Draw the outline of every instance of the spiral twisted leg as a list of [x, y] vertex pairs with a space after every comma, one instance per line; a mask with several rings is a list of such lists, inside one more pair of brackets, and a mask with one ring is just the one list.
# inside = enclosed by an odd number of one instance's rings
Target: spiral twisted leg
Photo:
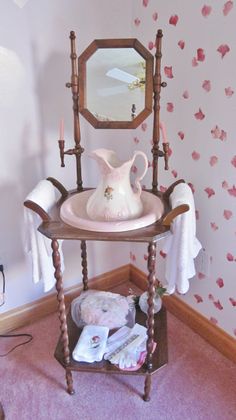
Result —
[[[52, 253], [53, 263], [55, 270], [54, 276], [56, 280], [56, 285], [58, 305], [60, 325], [61, 335], [61, 339], [63, 347], [64, 362], [67, 366], [70, 362], [70, 358], [69, 343], [67, 326], [66, 315], [66, 310], [65, 305], [63, 285], [61, 269], [61, 262], [59, 250], [59, 246], [58, 241], [54, 238], [51, 245], [53, 251]], [[72, 375], [69, 369], [66, 373], [67, 386], [67, 390], [70, 394], [74, 393]]]
[[152, 357], [154, 332], [154, 307], [155, 283], [155, 273], [156, 251], [156, 245], [154, 242], [150, 242], [148, 248], [148, 265], [147, 263], [148, 269], [148, 303], [147, 326], [147, 333], [148, 337], [147, 342], [147, 355], [146, 359], [147, 371], [145, 380], [144, 393], [144, 398], [145, 402], [150, 400], [151, 379], [152, 361]]
[[82, 265], [82, 269], [83, 287], [83, 291], [88, 290], [88, 279], [87, 262], [87, 255], [86, 242], [87, 241], [83, 240], [81, 242], [81, 251]]

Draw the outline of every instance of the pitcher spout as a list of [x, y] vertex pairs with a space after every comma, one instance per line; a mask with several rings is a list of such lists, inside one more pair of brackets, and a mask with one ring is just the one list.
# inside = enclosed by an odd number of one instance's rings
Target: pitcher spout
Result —
[[99, 149], [93, 150], [93, 151], [89, 153], [89, 157], [93, 158], [98, 164], [100, 169], [102, 173], [109, 173], [116, 168], [120, 166], [121, 162], [118, 159], [115, 152], [112, 150], [101, 148]]

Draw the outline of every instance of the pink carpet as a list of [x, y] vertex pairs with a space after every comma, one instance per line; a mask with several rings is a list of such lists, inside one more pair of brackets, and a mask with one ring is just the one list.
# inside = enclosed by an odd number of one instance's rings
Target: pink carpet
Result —
[[[76, 394], [72, 396], [68, 395], [65, 390], [64, 370], [53, 357], [54, 350], [58, 337], [58, 320], [55, 314], [19, 331], [32, 333], [34, 337], [32, 342], [22, 347], [18, 348], [8, 356], [0, 359], [0, 400], [5, 412], [6, 420], [39, 420], [43, 419], [62, 420], [104, 420], [108, 419], [117, 420], [185, 420], [234, 420], [236, 416], [236, 366], [211, 347], [196, 334], [172, 316], [168, 314], [169, 364], [153, 376], [151, 398], [151, 402], [144, 402], [141, 397], [143, 392], [144, 377], [135, 376], [109, 375], [73, 372], [74, 384]], [[0, 354], [12, 346], [13, 341], [0, 338]]]

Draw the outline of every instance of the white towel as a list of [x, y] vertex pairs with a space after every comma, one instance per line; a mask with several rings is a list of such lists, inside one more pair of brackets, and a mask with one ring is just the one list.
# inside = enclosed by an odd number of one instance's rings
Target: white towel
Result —
[[170, 294], [174, 293], [176, 287], [180, 294], [185, 294], [189, 288], [189, 283], [188, 279], [192, 278], [196, 274], [194, 260], [202, 247], [196, 236], [196, 221], [194, 200], [191, 188], [185, 183], [179, 183], [174, 189], [170, 197], [170, 201], [172, 208], [174, 208], [182, 204], [189, 204], [190, 210], [176, 217], [171, 226], [171, 235], [166, 238], [162, 251], [167, 254], [165, 275], [167, 283], [167, 292]]
[[[40, 233], [37, 229], [41, 222], [41, 218], [33, 211], [27, 208], [24, 208], [25, 232], [25, 249], [27, 253], [31, 254], [32, 262], [32, 274], [34, 283], [38, 283], [42, 279], [44, 286], [44, 291], [47, 292], [54, 287], [55, 283], [54, 270], [52, 258], [51, 240]], [[31, 200], [48, 212], [60, 197], [60, 193], [53, 185], [50, 181], [42, 180], [37, 185], [26, 198], [26, 200]], [[61, 258], [61, 271], [64, 272], [64, 264], [61, 246], [63, 241], [59, 241], [59, 250]]]
[[109, 328], [104, 326], [88, 325], [84, 327], [76, 346], [73, 351], [72, 356], [74, 360], [79, 361], [87, 362], [89, 363], [98, 362], [102, 360], [105, 351], [109, 329]]

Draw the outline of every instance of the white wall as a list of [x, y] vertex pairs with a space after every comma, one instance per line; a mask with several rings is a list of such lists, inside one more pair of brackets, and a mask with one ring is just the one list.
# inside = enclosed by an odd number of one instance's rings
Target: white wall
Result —
[[[1, 136], [0, 173], [1, 210], [0, 261], [5, 267], [6, 281], [6, 303], [0, 309], [3, 312], [44, 296], [42, 284], [33, 285], [30, 258], [25, 255], [23, 244], [23, 201], [39, 180], [51, 176], [57, 178], [68, 188], [75, 188], [75, 169], [73, 158], [66, 158], [66, 168], [61, 169], [57, 144], [60, 117], [65, 118], [65, 135], [67, 148], [73, 146], [73, 128], [71, 91], [65, 88], [65, 83], [70, 80], [70, 48], [69, 31], [74, 30], [77, 35], [77, 44], [78, 56], [95, 38], [130, 37], [132, 1], [125, 1], [125, 15], [118, 2], [107, 0], [96, 1], [70, 0], [40, 0], [30, 0], [21, 8], [16, 5], [24, 3], [5, 0], [0, 2], [0, 46], [15, 53], [12, 57], [8, 50], [1, 50], [0, 75], [0, 128]], [[92, 261], [88, 268], [91, 277], [129, 262], [129, 244], [100, 243], [88, 244], [88, 261]], [[121, 158], [127, 154], [121, 143], [131, 136], [129, 132], [95, 130], [81, 117], [82, 144], [88, 150], [100, 147], [110, 147], [119, 151]], [[81, 281], [80, 252], [79, 242], [66, 242], [65, 247], [65, 287]], [[84, 186], [95, 186], [98, 173], [94, 164], [93, 173], [87, 171], [88, 159], [85, 155], [83, 159]], [[2, 71], [7, 68], [7, 77]], [[18, 72], [18, 80], [16, 81], [16, 68]]]

